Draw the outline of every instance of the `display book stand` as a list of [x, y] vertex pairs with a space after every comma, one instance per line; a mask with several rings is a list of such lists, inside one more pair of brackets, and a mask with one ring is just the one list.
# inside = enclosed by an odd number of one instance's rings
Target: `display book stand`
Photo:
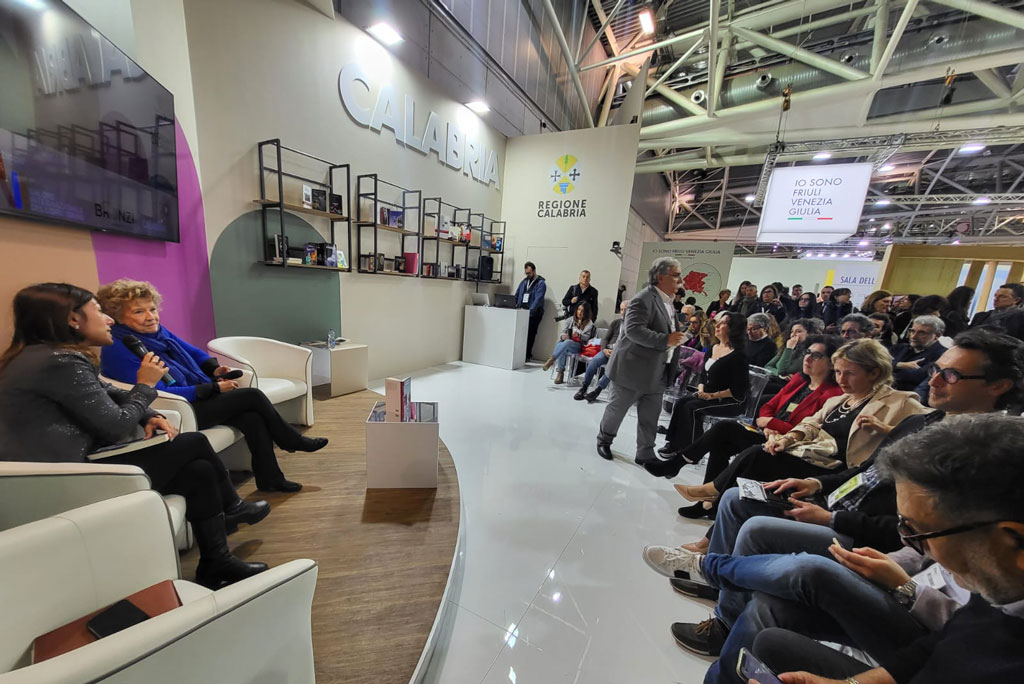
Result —
[[[439, 196], [423, 199], [424, 221], [421, 260], [421, 276], [429, 278], [461, 280], [465, 277], [469, 245], [471, 209], [459, 207], [444, 201]], [[433, 245], [433, 261], [428, 260], [428, 245]], [[449, 256], [450, 261], [442, 261], [442, 254]], [[431, 229], [429, 223], [432, 223], [432, 234], [427, 234]], [[442, 252], [442, 245], [447, 248]]]
[[[260, 207], [263, 242], [264, 266], [340, 272], [352, 270], [347, 261], [351, 256], [351, 218], [345, 212], [351, 213], [350, 190], [351, 169], [349, 164], [337, 164], [283, 145], [280, 139], [271, 139], [258, 143], [258, 158], [260, 182], [260, 198], [252, 201]], [[329, 221], [329, 244], [336, 245], [339, 266], [329, 266], [323, 263], [311, 264], [289, 262], [288, 254], [280, 252], [286, 236], [284, 220], [284, 210]], [[323, 209], [304, 206], [301, 184], [309, 184], [324, 192], [327, 204]], [[332, 195], [341, 196], [343, 203], [340, 214], [329, 212]], [[277, 210], [277, 232], [272, 234], [267, 212]], [[340, 223], [344, 224], [344, 252], [338, 243], [336, 227]], [[268, 197], [268, 174], [276, 190], [276, 200]], [[289, 170], [284, 169], [283, 152], [289, 153]], [[268, 166], [267, 156], [271, 156], [277, 166]], [[286, 192], [285, 178], [289, 180]]]
[[[497, 283], [501, 281], [502, 274], [506, 225], [506, 221], [498, 221], [491, 219], [480, 213], [470, 214], [471, 240], [467, 251], [466, 280], [482, 283]], [[482, 257], [491, 257], [494, 261], [490, 278], [481, 278], [480, 266]]]
[[[357, 267], [358, 272], [396, 276], [419, 277], [420, 240], [423, 220], [422, 191], [409, 189], [379, 178], [377, 174], [364, 174], [357, 176], [357, 201], [356, 240], [358, 256]], [[395, 252], [394, 235], [398, 236], [397, 254], [390, 256]], [[385, 253], [385, 241], [390, 249]]]
[[367, 488], [436, 488], [438, 479], [439, 432], [438, 405], [434, 402], [411, 402], [411, 379], [387, 378], [386, 383], [386, 401], [376, 401], [366, 421], [366, 462]]

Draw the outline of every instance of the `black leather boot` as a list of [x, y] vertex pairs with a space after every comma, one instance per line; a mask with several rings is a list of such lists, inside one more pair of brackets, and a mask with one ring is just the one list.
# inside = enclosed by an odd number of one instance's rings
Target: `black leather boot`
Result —
[[328, 438], [315, 438], [299, 436], [297, 440], [293, 443], [281, 446], [288, 452], [303, 452], [310, 453], [315, 452], [325, 447], [328, 443]]
[[253, 525], [265, 518], [270, 513], [270, 504], [265, 501], [247, 502], [239, 498], [235, 503], [229, 506], [224, 512], [226, 534], [230, 535], [237, 531], [239, 524], [243, 523]]
[[229, 550], [225, 530], [225, 517], [223, 513], [208, 519], [191, 523], [200, 553], [200, 559], [196, 572], [196, 582], [210, 589], [215, 590], [268, 570], [268, 565], [260, 562], [245, 562], [233, 556]]

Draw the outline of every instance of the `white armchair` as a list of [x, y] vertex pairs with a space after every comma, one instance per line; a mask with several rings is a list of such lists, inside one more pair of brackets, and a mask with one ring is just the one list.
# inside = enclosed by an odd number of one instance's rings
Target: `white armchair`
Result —
[[[0, 530], [5, 530], [49, 517], [90, 504], [140, 491], [150, 491], [151, 483], [147, 475], [137, 466], [121, 465], [101, 462], [77, 463], [10, 462], [0, 461]], [[188, 550], [194, 544], [191, 529], [185, 518], [185, 499], [177, 494], [164, 497], [176, 548], [182, 551]]]
[[233, 366], [252, 371], [254, 378], [252, 385], [262, 390], [285, 419], [291, 423], [310, 426], [314, 424], [312, 392], [312, 350], [267, 338], [238, 336], [217, 338], [208, 343], [208, 352], [219, 359], [222, 365]]
[[[295, 560], [215, 592], [179, 578], [180, 573], [163, 502], [155, 492], [144, 491], [114, 498], [0, 532], [0, 661], [0, 684], [83, 684], [87, 682], [173, 684], [183, 681], [236, 683], [261, 682], [311, 684], [314, 679], [310, 613], [317, 572], [314, 560]], [[33, 639], [163, 580], [172, 580], [183, 605], [125, 630], [41, 663], [30, 665]]]

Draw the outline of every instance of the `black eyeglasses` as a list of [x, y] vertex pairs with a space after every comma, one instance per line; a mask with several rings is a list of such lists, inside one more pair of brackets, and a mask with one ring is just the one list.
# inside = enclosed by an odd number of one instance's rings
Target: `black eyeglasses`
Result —
[[811, 352], [807, 352], [805, 356], [813, 360], [817, 360], [824, 359], [828, 358], [828, 354], [824, 352], [813, 351]]
[[918, 533], [902, 515], [898, 515], [898, 524], [897, 529], [903, 543], [921, 555], [925, 554], [923, 541], [963, 533], [996, 524], [1003, 521], [998, 520], [970, 523], [930, 533]]
[[945, 383], [952, 385], [962, 380], [983, 379], [987, 379], [987, 376], [983, 374], [965, 375], [953, 368], [948, 368], [940, 369], [934, 366], [929, 371], [929, 380], [936, 375], [940, 375]]

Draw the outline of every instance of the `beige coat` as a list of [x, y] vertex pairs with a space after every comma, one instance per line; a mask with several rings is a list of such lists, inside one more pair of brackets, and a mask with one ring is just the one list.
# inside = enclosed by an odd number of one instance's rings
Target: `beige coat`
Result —
[[[823, 446], [834, 441], [823, 428], [825, 416], [842, 403], [849, 399], [850, 395], [844, 394], [827, 400], [819, 411], [800, 422], [787, 436], [796, 440], [796, 433], [802, 433], [802, 437], [786, 451], [796, 451], [799, 457], [813, 464], [829, 468], [839, 467], [841, 462], [822, 453], [818, 455], [813, 447], [817, 444]], [[858, 416], [872, 416], [881, 422], [893, 427], [909, 416], [932, 411], [920, 403], [917, 395], [913, 392], [895, 390], [887, 386], [880, 387], [860, 412]], [[886, 435], [862, 428], [856, 422], [850, 431], [846, 451], [846, 466], [851, 467], [859, 465], [868, 459], [883, 441]]]

